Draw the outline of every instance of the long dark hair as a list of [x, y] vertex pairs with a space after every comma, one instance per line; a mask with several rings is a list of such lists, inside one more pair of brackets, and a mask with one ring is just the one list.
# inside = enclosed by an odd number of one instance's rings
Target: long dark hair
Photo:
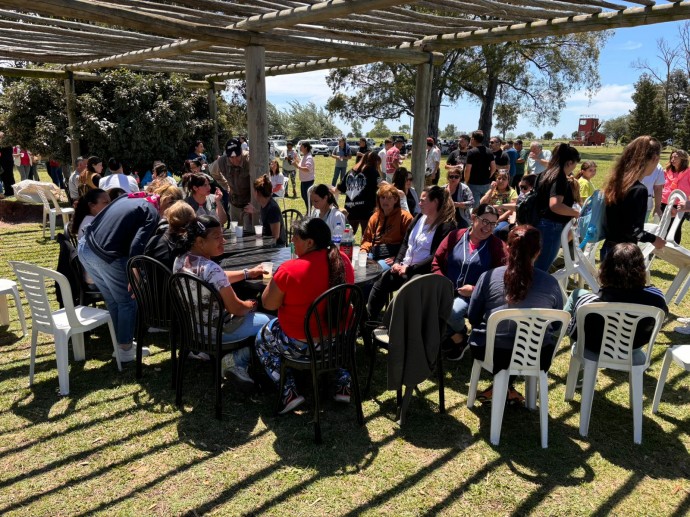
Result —
[[532, 285], [534, 276], [534, 258], [541, 252], [541, 234], [537, 229], [529, 225], [515, 226], [509, 233], [507, 242], [508, 250], [507, 268], [504, 277], [505, 295], [506, 301], [510, 304], [515, 304], [525, 299]]
[[78, 233], [79, 227], [86, 216], [90, 215], [90, 204], [96, 204], [101, 194], [106, 194], [106, 191], [98, 188], [91, 189], [78, 199], [74, 214], [71, 223], [70, 230], [75, 237]]
[[580, 161], [580, 156], [579, 152], [576, 148], [565, 143], [561, 143], [554, 148], [548, 167], [542, 174], [539, 183], [540, 187], [548, 185], [548, 189], [560, 174], [565, 174], [565, 166], [567, 162], [572, 161], [576, 163]]
[[221, 227], [220, 222], [214, 216], [202, 215], [197, 217], [188, 224], [184, 236], [180, 239], [179, 246], [186, 252], [191, 250], [197, 238], [206, 238], [210, 230], [214, 228]]
[[648, 135], [644, 135], [636, 138], [626, 146], [610, 173], [605, 184], [603, 191], [607, 205], [615, 204], [621, 201], [635, 182], [641, 179], [646, 168], [651, 160], [658, 161], [662, 148], [658, 140]]
[[323, 184], [318, 184], [320, 185], [315, 186], [311, 192], [321, 198], [327, 198], [327, 203], [328, 201], [329, 206], [334, 206], [338, 208], [337, 200], [333, 194], [330, 190], [327, 185]]
[[316, 250], [327, 250], [329, 282], [328, 281], [329, 288], [345, 283], [345, 270], [343, 261], [338, 248], [332, 243], [330, 228], [326, 222], [317, 217], [308, 217], [294, 222], [292, 226], [293, 233], [303, 240], [312, 239]]
[[400, 167], [393, 173], [392, 183], [398, 190], [405, 191], [406, 182], [409, 171], [404, 167]]
[[445, 223], [455, 222], [455, 207], [450, 195], [448, 189], [434, 185], [426, 187], [423, 191], [427, 194], [427, 201], [430, 202], [437, 201], [438, 210], [438, 216], [433, 224], [432, 228]]
[[201, 187], [209, 180], [204, 174], [200, 173], [191, 173], [185, 173], [182, 178], [182, 187], [188, 191], [189, 195], [194, 195], [193, 187]]
[[647, 282], [646, 267], [643, 254], [640, 249], [636, 244], [628, 243], [618, 243], [607, 254], [600, 266], [599, 279], [602, 287], [606, 287], [627, 289], [644, 288]]
[[253, 187], [256, 192], [261, 194], [264, 198], [270, 198], [272, 194], [272, 184], [270, 179], [268, 175], [264, 174], [258, 178], [254, 182]]

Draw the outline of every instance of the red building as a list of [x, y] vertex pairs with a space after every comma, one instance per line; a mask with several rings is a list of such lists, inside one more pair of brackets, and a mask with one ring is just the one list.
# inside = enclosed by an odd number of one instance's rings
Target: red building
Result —
[[577, 138], [569, 143], [572, 145], [577, 146], [583, 146], [602, 145], [606, 140], [606, 136], [598, 131], [602, 124], [599, 120], [598, 116], [594, 115], [581, 115], [579, 119], [578, 131]]

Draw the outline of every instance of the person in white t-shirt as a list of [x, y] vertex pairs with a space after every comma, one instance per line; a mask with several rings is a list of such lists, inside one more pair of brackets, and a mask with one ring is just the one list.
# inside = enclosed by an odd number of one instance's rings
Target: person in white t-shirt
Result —
[[662, 193], [665, 182], [664, 168], [659, 163], [651, 174], [642, 178], [640, 181], [648, 189], [648, 200], [646, 220], [649, 218], [651, 212], [661, 218], [662, 213], [661, 206]]
[[123, 190], [127, 193], [133, 193], [139, 191], [138, 185], [136, 179], [131, 176], [124, 174], [123, 167], [121, 163], [113, 157], [108, 162], [109, 175], [101, 178], [98, 187], [105, 191], [115, 188], [119, 188]]
[[381, 160], [382, 168], [384, 168], [385, 180], [391, 184], [393, 179], [393, 174], [388, 174], [385, 170], [386, 158], [386, 154], [389, 149], [393, 146], [393, 142], [391, 138], [387, 138], [384, 143], [384, 147], [380, 150], [378, 154]]

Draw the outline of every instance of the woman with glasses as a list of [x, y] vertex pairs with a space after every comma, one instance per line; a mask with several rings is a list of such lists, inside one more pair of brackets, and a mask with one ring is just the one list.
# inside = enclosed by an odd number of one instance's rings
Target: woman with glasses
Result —
[[510, 187], [510, 178], [508, 170], [502, 170], [497, 173], [496, 179], [492, 182], [489, 191], [481, 198], [481, 203], [485, 204], [489, 204], [497, 208], [499, 215], [498, 225], [493, 233], [503, 240], [507, 240], [507, 235], [510, 228], [510, 218], [515, 209], [514, 203], [517, 201], [518, 195], [516, 191]]
[[420, 213], [419, 198], [413, 186], [413, 175], [404, 167], [399, 167], [393, 175], [392, 182], [401, 194], [401, 207], [409, 212], [413, 215], [417, 215]]
[[480, 276], [486, 271], [503, 265], [507, 255], [505, 244], [492, 233], [498, 223], [499, 214], [496, 208], [487, 204], [481, 204], [473, 210], [471, 227], [450, 232], [438, 247], [432, 262], [432, 273], [443, 275], [453, 281], [456, 287], [456, 294], [448, 324], [447, 336], [442, 345], [448, 360], [458, 361], [462, 358], [467, 347], [467, 332], [465, 322], [471, 295]]
[[563, 143], [555, 147], [547, 169], [540, 174], [537, 186], [537, 206], [541, 215], [537, 227], [542, 235], [542, 250], [534, 267], [547, 272], [561, 249], [561, 234], [565, 225], [573, 218], [579, 217], [579, 211], [573, 208], [576, 201], [576, 194], [573, 187], [579, 190], [576, 180], [572, 177], [572, 186], [569, 177], [580, 160], [579, 152], [573, 146]]
[[447, 174], [448, 182], [445, 186], [449, 193], [455, 208], [455, 214], [456, 224], [458, 228], [468, 228], [471, 223], [471, 211], [474, 204], [474, 198], [470, 189], [465, 183], [461, 182], [461, 172], [455, 169], [450, 169]]

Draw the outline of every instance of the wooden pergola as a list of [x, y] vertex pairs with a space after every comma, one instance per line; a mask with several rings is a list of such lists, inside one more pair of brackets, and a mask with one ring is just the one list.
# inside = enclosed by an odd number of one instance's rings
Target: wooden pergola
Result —
[[[605, 0], [299, 0], [0, 0], [0, 59], [59, 64], [62, 70], [36, 70], [0, 68], [0, 74], [64, 79], [67, 93], [69, 125], [76, 125], [73, 98], [74, 80], [99, 80], [96, 70], [112, 67], [126, 67], [134, 70], [203, 74], [206, 81], [187, 81], [191, 88], [208, 88], [212, 118], [215, 110], [215, 93], [225, 79], [245, 79], [247, 84], [248, 136], [251, 142], [267, 142], [265, 77], [378, 62], [405, 63], [417, 65], [412, 168], [418, 188], [423, 182], [432, 69], [442, 61], [440, 51], [522, 39], [619, 28], [690, 19], [690, 1], [661, 4], [648, 0], [617, 2]], [[259, 177], [268, 167], [266, 153], [256, 153], [251, 160], [252, 178]], [[73, 159], [78, 153], [78, 141], [72, 139]]]

